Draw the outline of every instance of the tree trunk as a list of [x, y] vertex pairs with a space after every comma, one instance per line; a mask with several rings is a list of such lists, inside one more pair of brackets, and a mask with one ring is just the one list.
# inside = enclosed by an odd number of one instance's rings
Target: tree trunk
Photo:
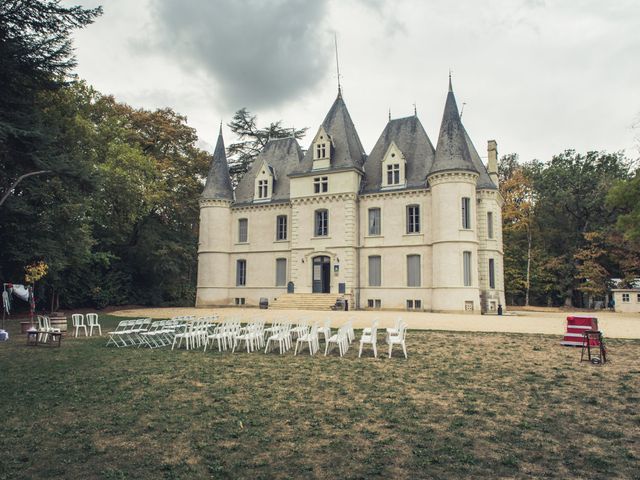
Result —
[[530, 277], [531, 255], [532, 236], [530, 228], [527, 228], [527, 238], [528, 242], [527, 255], [526, 281], [525, 304], [525, 306], [529, 306]]
[[570, 289], [567, 293], [564, 302], [564, 306], [567, 307], [573, 307], [573, 289]]

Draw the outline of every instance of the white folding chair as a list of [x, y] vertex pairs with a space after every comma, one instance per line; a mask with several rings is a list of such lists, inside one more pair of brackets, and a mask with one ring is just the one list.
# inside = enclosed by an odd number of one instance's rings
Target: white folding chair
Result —
[[125, 336], [129, 334], [129, 329], [135, 326], [136, 320], [124, 320], [119, 322], [114, 331], [108, 332], [109, 338], [106, 345], [107, 346], [112, 342], [117, 348], [127, 346], [127, 341], [126, 343]]

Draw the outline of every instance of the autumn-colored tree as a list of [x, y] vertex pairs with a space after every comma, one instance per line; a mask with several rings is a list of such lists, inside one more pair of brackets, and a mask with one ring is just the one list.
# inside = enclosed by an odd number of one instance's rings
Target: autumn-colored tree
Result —
[[[529, 296], [531, 281], [532, 244], [534, 221], [535, 193], [533, 189], [531, 179], [527, 176], [526, 168], [517, 163], [517, 156], [512, 154], [501, 158], [499, 169], [501, 178], [500, 191], [504, 200], [503, 211], [503, 242], [505, 250], [505, 283], [507, 290], [512, 293], [519, 292], [524, 293], [525, 305], [529, 306]], [[525, 267], [523, 272], [522, 265], [523, 256], [525, 260]], [[524, 236], [524, 246], [522, 241]]]
[[577, 262], [577, 273], [576, 278], [580, 283], [577, 289], [592, 296], [603, 296], [607, 293], [611, 276], [604, 264], [608, 253], [605, 236], [602, 232], [588, 232], [584, 234], [585, 244], [573, 254]]

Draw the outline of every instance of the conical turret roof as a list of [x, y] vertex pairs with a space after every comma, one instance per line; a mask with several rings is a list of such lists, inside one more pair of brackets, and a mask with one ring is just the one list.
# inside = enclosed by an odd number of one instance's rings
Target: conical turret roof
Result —
[[[322, 123], [322, 126], [330, 137], [332, 142], [333, 149], [331, 155], [331, 169], [340, 169], [353, 167], [361, 169], [366, 159], [366, 155], [353, 122], [340, 92], [339, 92], [334, 102]], [[313, 166], [313, 154], [312, 149], [308, 149], [297, 173], [310, 171]]]
[[451, 79], [449, 79], [449, 87], [436, 149], [434, 162], [431, 169], [430, 174], [447, 171], [468, 171], [479, 173], [473, 162], [468, 146], [464, 128], [462, 125], [457, 105], [451, 84]]
[[233, 200], [233, 191], [230, 178], [224, 142], [222, 134], [222, 127], [220, 127], [219, 135], [217, 140], [205, 186], [201, 198], [206, 199], [216, 199]]

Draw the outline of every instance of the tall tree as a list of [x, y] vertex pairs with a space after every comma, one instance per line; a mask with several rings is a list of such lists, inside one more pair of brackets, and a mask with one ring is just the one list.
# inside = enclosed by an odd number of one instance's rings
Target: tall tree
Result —
[[282, 126], [282, 121], [273, 122], [267, 127], [259, 128], [257, 124], [257, 119], [256, 115], [252, 115], [246, 108], [242, 108], [235, 113], [233, 119], [228, 125], [234, 134], [238, 136], [238, 141], [230, 145], [227, 150], [227, 154], [229, 159], [229, 168], [234, 188], [239, 182], [244, 174], [249, 170], [255, 158], [270, 139], [293, 137], [300, 140], [305, 134], [308, 128], [297, 129], [293, 128], [286, 128]]
[[530, 293], [534, 219], [535, 196], [532, 183], [525, 166], [520, 165], [516, 153], [502, 157], [499, 164], [500, 186], [500, 191], [504, 200], [503, 213], [503, 242], [505, 246], [505, 283], [507, 290], [507, 294], [515, 295], [524, 291], [524, 304], [528, 307]]
[[[35, 260], [48, 259], [48, 279], [54, 279], [66, 268], [81, 261], [89, 249], [90, 237], [82, 220], [85, 212], [82, 199], [91, 182], [91, 170], [84, 155], [80, 155], [75, 143], [66, 143], [73, 120], [58, 94], [68, 80], [75, 62], [72, 50], [71, 35], [74, 30], [89, 25], [101, 12], [101, 8], [63, 7], [60, 1], [26, 0], [2, 0], [0, 6], [0, 194], [4, 201], [0, 209], [0, 277], [17, 281], [22, 280], [25, 265]], [[45, 171], [50, 175], [33, 175]]]
[[614, 210], [618, 213], [617, 222], [617, 227], [629, 240], [640, 241], [640, 170], [637, 170], [632, 178], [617, 182], [610, 190], [606, 198], [607, 206]]
[[67, 76], [75, 65], [70, 36], [74, 30], [90, 24], [102, 13], [101, 8], [87, 9], [80, 7], [62, 7], [59, 0], [46, 1], [40, 0], [1, 0], [0, 6], [0, 196], [4, 196], [19, 185], [14, 182], [23, 176], [45, 170], [59, 170], [58, 157], [49, 153], [48, 147], [52, 137], [41, 119], [37, 99], [42, 92], [54, 90], [64, 84]]
[[540, 245], [549, 257], [545, 268], [557, 278], [556, 296], [562, 298], [565, 305], [582, 306], [582, 299], [579, 288], [583, 280], [578, 270], [580, 264], [579, 252], [587, 246], [587, 233], [602, 231], [615, 222], [617, 214], [605, 205], [606, 194], [617, 181], [628, 178], [630, 162], [620, 153], [589, 152], [585, 155], [579, 154], [572, 150], [568, 150], [554, 157], [549, 163], [535, 162], [531, 163], [531, 176], [537, 200], [535, 214], [538, 227], [541, 234]]

